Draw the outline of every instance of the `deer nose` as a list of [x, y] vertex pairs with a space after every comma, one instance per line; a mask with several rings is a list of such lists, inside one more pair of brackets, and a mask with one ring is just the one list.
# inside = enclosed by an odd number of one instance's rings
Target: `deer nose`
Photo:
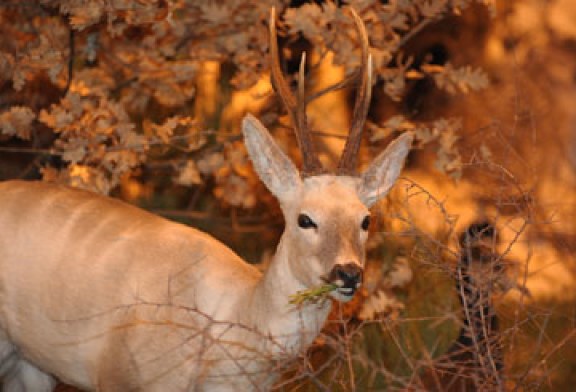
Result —
[[358, 264], [354, 263], [348, 263], [346, 264], [339, 264], [334, 267], [331, 272], [330, 276], [332, 282], [343, 288], [350, 288], [354, 290], [361, 286], [363, 270]]

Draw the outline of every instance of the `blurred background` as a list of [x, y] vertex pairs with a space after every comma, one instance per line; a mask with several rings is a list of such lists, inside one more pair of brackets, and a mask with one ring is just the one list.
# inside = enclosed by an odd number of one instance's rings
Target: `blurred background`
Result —
[[[3, 0], [0, 4], [0, 179], [36, 179], [64, 183], [126, 200], [168, 218], [198, 227], [216, 236], [249, 261], [265, 268], [284, 226], [278, 205], [253, 172], [238, 129], [245, 112], [257, 115], [296, 162], [300, 161], [289, 120], [269, 82], [268, 21], [271, 7], [277, 7], [281, 61], [287, 78], [294, 80], [302, 53], [307, 52], [306, 75], [308, 113], [322, 160], [328, 167], [336, 163], [347, 133], [356, 89], [354, 72], [359, 63], [358, 39], [348, 7], [353, 6], [366, 24], [374, 63], [373, 98], [364, 135], [360, 170], [396, 136], [411, 131], [417, 138], [402, 177], [386, 200], [375, 207], [364, 292], [351, 304], [336, 307], [323, 335], [299, 361], [286, 365], [286, 375], [277, 390], [440, 390], [452, 387], [441, 378], [456, 368], [469, 375], [465, 390], [571, 390], [576, 380], [576, 4], [570, 0], [359, 0], [355, 1], [147, 0]], [[487, 333], [463, 345], [481, 370], [468, 368], [451, 354], [478, 312]]]

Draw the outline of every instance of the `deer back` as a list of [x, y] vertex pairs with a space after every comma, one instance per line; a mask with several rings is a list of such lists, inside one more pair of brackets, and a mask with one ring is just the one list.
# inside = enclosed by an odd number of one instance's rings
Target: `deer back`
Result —
[[[0, 184], [0, 326], [4, 335], [29, 361], [64, 380], [91, 390], [102, 381], [96, 379], [105, 374], [106, 382], [120, 386], [132, 383], [136, 386], [149, 385], [158, 377], [166, 388], [173, 379], [163, 374], [172, 372], [186, 378], [186, 383], [193, 379], [190, 369], [202, 369], [200, 358], [206, 359], [213, 355], [203, 346], [201, 331], [216, 320], [237, 321], [239, 312], [261, 274], [218, 241], [200, 231], [171, 222], [124, 203], [80, 190], [34, 182], [10, 181]], [[181, 358], [187, 356], [198, 361], [195, 368]], [[101, 368], [110, 363], [110, 370]]]

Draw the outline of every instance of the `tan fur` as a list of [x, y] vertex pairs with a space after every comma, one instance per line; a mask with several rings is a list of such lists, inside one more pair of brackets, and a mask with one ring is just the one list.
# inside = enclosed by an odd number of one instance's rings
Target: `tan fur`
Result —
[[[274, 362], [291, 357], [305, 349], [318, 334], [330, 309], [330, 302], [300, 306], [289, 305], [289, 296], [301, 290], [322, 284], [335, 265], [349, 263], [363, 264], [366, 233], [359, 227], [368, 210], [356, 195], [361, 178], [323, 175], [302, 180], [293, 175], [296, 184], [285, 184], [278, 194], [286, 219], [286, 228], [271, 266], [263, 276], [221, 243], [196, 230], [161, 218], [121, 202], [79, 190], [33, 182], [11, 181], [0, 184], [0, 340], [8, 349], [0, 352], [0, 365], [6, 365], [5, 377], [16, 377], [12, 361], [45, 374], [44, 384], [23, 377], [32, 387], [24, 390], [41, 390], [52, 375], [81, 388], [106, 391], [267, 390], [275, 380]], [[318, 230], [298, 228], [297, 215], [305, 212], [318, 224]]]

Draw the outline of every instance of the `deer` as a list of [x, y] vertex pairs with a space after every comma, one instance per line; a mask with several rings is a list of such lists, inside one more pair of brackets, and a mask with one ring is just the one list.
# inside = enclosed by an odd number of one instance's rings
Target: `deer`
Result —
[[[303, 60], [298, 75], [297, 94], [293, 93], [281, 69], [276, 31], [276, 13], [272, 8], [269, 22], [271, 82], [290, 116], [303, 161], [300, 171], [257, 118], [247, 113], [241, 124], [246, 149], [258, 177], [277, 199], [286, 224], [269, 267], [263, 273], [213, 237], [194, 228], [159, 217], [122, 201], [81, 190], [42, 182], [13, 180], [0, 183], [0, 375], [3, 391], [52, 391], [58, 380], [86, 391], [255, 391], [271, 389], [280, 376], [275, 364], [297, 356], [314, 342], [327, 318], [333, 301], [349, 302], [361, 286], [371, 207], [388, 193], [398, 178], [412, 145], [412, 134], [404, 133], [388, 145], [361, 174], [356, 173], [357, 155], [371, 98], [372, 64], [365, 26], [356, 12], [351, 12], [360, 38], [362, 57], [359, 71], [353, 75], [358, 84], [349, 134], [336, 169], [331, 173], [321, 164], [307, 123]], [[323, 302], [293, 304], [288, 300], [291, 294], [329, 282], [336, 287]]]

